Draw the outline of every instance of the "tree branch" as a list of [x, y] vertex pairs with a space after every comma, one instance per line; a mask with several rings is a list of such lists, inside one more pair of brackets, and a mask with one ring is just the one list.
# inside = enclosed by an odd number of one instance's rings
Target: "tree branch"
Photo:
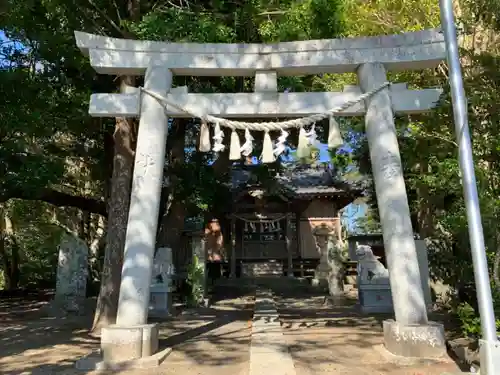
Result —
[[32, 200], [30, 201], [39, 200], [51, 204], [58, 207], [74, 207], [86, 211], [99, 214], [105, 217], [107, 216], [107, 209], [106, 204], [104, 201], [88, 197], [76, 196], [51, 189], [46, 188], [44, 189], [40, 189], [37, 193], [33, 194], [30, 192], [19, 190], [5, 197], [0, 197], [0, 202], [4, 202], [10, 199], [15, 199]]
[[125, 37], [127, 36], [124, 32], [114, 20], [105, 12], [91, 0], [87, 0], [88, 4], [92, 6], [96, 12], [108, 22], [110, 26], [116, 30], [119, 34]]

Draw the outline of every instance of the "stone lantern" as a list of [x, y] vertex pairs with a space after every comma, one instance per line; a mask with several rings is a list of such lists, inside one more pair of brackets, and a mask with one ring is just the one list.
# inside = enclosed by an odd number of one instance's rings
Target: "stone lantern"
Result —
[[330, 295], [335, 298], [340, 298], [344, 296], [344, 288], [343, 281], [344, 275], [340, 241], [338, 239], [336, 233], [335, 228], [324, 224], [314, 228], [313, 231], [317, 248], [320, 254], [320, 262], [315, 271], [315, 275], [313, 281], [313, 285], [329, 289], [328, 290]]

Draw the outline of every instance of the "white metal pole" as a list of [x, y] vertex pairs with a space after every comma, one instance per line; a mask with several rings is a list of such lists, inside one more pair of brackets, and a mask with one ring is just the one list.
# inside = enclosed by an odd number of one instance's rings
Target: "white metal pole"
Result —
[[493, 357], [493, 352], [498, 350], [498, 344], [492, 295], [487, 262], [476, 181], [467, 113], [467, 104], [463, 83], [454, 16], [452, 0], [440, 0], [441, 21], [446, 45], [450, 76], [450, 83], [452, 98], [456, 136], [459, 147], [459, 161], [461, 170], [468, 224], [468, 229], [473, 263], [483, 342], [481, 360], [481, 373], [486, 369], [485, 375], [495, 375], [500, 374], [499, 362]]

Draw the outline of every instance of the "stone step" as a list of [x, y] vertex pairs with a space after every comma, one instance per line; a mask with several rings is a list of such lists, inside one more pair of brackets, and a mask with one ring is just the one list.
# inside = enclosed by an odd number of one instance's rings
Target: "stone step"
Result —
[[219, 290], [223, 293], [227, 293], [234, 290], [234, 292], [240, 291], [241, 293], [253, 290], [257, 287], [260, 287], [271, 290], [278, 294], [293, 295], [297, 294], [301, 295], [306, 294], [318, 294], [318, 288], [310, 284], [310, 280], [301, 278], [292, 278], [284, 276], [278, 277], [274, 276], [268, 277], [260, 276], [258, 277], [245, 277], [230, 279], [225, 279], [227, 278], [217, 280], [214, 290]]
[[280, 262], [271, 261], [273, 262], [252, 263], [248, 263], [242, 264], [242, 274], [246, 276], [255, 276], [253, 277], [261, 276], [265, 277], [274, 276], [274, 275], [279, 276], [283, 275], [283, 264]]

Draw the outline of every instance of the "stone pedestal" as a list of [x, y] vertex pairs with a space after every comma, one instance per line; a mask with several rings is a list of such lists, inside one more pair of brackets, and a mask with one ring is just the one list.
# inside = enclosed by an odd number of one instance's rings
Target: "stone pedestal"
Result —
[[359, 307], [362, 312], [369, 313], [393, 313], [393, 304], [388, 270], [383, 265], [374, 255], [369, 245], [359, 245], [356, 250], [356, 256], [358, 259], [358, 275], [357, 280], [359, 303]]
[[149, 310], [149, 316], [160, 317], [164, 317], [169, 316], [172, 303], [172, 297], [171, 292], [172, 290], [171, 281], [174, 274], [174, 270], [172, 258], [172, 249], [167, 247], [157, 249], [154, 261], [152, 278], [150, 287]]
[[391, 319], [383, 321], [384, 341], [384, 345], [388, 351], [396, 355], [407, 357], [434, 358], [443, 357], [447, 353], [446, 349], [444, 329], [442, 324], [431, 322], [421, 325], [403, 325]]
[[172, 297], [171, 290], [172, 292], [172, 287], [168, 285], [164, 284], [154, 284], [150, 286], [150, 292], [149, 315], [151, 317], [166, 317], [171, 315]]
[[82, 358], [76, 362], [76, 368], [80, 370], [85, 370], [110, 371], [119, 373], [137, 369], [149, 369], [158, 367], [173, 350], [169, 347], [158, 352], [158, 326], [155, 324], [146, 324], [141, 325], [125, 327], [114, 325], [101, 329], [101, 348], [100, 352], [93, 352]]
[[359, 286], [358, 291], [359, 307], [360, 311], [367, 314], [376, 313], [393, 313], [393, 307], [391, 290], [389, 285], [364, 285], [360, 287]]

